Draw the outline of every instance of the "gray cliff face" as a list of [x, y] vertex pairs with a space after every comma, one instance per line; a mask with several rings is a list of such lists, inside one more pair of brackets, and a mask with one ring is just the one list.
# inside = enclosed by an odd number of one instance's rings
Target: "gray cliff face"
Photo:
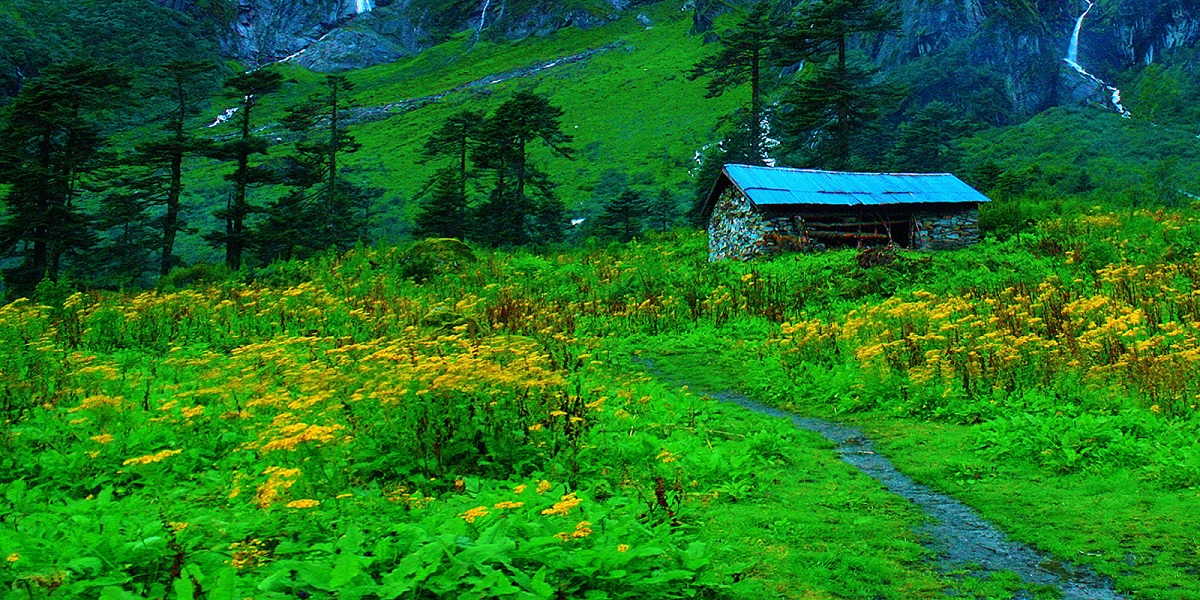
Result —
[[[1001, 91], [1011, 113], [1028, 116], [1057, 104], [1077, 102], [1109, 103], [1110, 92], [1081, 76], [1063, 62], [1077, 18], [1088, 7], [1084, 0], [1061, 0], [1038, 5], [1030, 3], [1026, 12], [1006, 9], [998, 3], [975, 0], [900, 0], [903, 36], [884, 38], [871, 53], [885, 71], [924, 61], [940, 61], [944, 69], [960, 72], [962, 81], [978, 80], [984, 72], [1000, 79], [993, 84]], [[1194, 48], [1200, 39], [1200, 0], [1124, 0], [1093, 9], [1085, 20], [1080, 35], [1078, 62], [1106, 81], [1119, 72], [1163, 58], [1163, 53], [1182, 48]]]
[[356, 14], [354, 0], [239, 0], [237, 18], [231, 30], [222, 40], [222, 48], [228, 55], [255, 65], [268, 63], [289, 56], [310, 46], [324, 35]]
[[[225, 54], [256, 66], [287, 58], [317, 71], [339, 71], [385, 63], [420, 52], [453, 33], [473, 29], [483, 38], [512, 40], [548, 34], [568, 26], [587, 28], [605, 24], [649, 0], [596, 0], [572, 3], [569, 9], [552, 0], [378, 0], [371, 11], [359, 15], [355, 0], [234, 0], [226, 14], [199, 14], [222, 29], [221, 45]], [[1095, 84], [1084, 82], [1062, 61], [1076, 20], [1088, 4], [1083, 0], [1047, 0], [1025, 3], [972, 0], [898, 0], [903, 35], [860, 40], [862, 47], [886, 72], [916, 71], [918, 102], [945, 92], [946, 82], [923, 83], [922, 64], [964, 83], [964, 92], [985, 89], [990, 102], [998, 104], [997, 114], [1030, 115], [1061, 102], [1099, 101]], [[1079, 63], [1105, 81], [1123, 70], [1157, 61], [1180, 48], [1194, 48], [1200, 39], [1200, 0], [1111, 0], [1091, 11], [1080, 33]], [[694, 0], [697, 30], [703, 30], [712, 17], [728, 9], [730, 1]], [[155, 0], [161, 5], [198, 14], [197, 4], [192, 0]]]
[[1106, 12], [1101, 10], [1094, 20], [1085, 21], [1080, 40], [1080, 62], [1087, 62], [1115, 70], [1151, 63], [1162, 58], [1164, 54], [1183, 48], [1194, 48], [1200, 40], [1200, 0], [1129, 0]]
[[378, 0], [371, 4], [372, 10], [359, 14], [355, 0], [236, 0], [228, 15], [201, 14], [194, 0], [156, 0], [159, 4], [212, 20], [226, 20], [218, 25], [223, 31], [220, 42], [223, 53], [251, 65], [259, 66], [287, 58], [317, 71], [339, 71], [381, 64], [418, 53], [451, 34], [466, 30], [477, 30], [482, 37], [513, 40], [549, 34], [569, 26], [588, 28], [609, 23], [626, 10], [649, 2], [645, 0], [598, 0], [584, 4], [585, 8], [563, 8], [551, 0]]

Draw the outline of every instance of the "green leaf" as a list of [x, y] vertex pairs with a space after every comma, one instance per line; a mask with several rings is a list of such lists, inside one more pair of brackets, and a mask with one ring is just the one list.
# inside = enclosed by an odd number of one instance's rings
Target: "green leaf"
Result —
[[208, 600], [241, 600], [235, 597], [237, 572], [235, 568], [227, 566], [220, 571], [216, 578], [216, 583], [207, 585]]
[[99, 558], [93, 557], [83, 557], [72, 560], [66, 564], [66, 568], [77, 573], [94, 575], [100, 573], [103, 568], [103, 563]]
[[12, 503], [15, 504], [22, 498], [27, 487], [26, 481], [23, 479], [19, 479], [12, 482], [9, 486], [4, 496]]
[[284, 568], [280, 568], [261, 581], [257, 587], [258, 590], [266, 592], [275, 591], [282, 591], [291, 587], [291, 583], [288, 579], [290, 575], [289, 569]]
[[361, 573], [361, 563], [355, 555], [348, 552], [344, 552], [339, 555], [328, 581], [329, 589], [334, 590], [339, 588], [350, 582]]
[[139, 596], [135, 595], [117, 587], [105, 587], [100, 594], [98, 600], [140, 600]]
[[537, 594], [548, 598], [555, 594], [555, 588], [546, 582], [548, 571], [546, 567], [542, 566], [535, 574], [531, 581], [529, 586], [530, 590]]
[[194, 600], [194, 596], [195, 588], [193, 583], [190, 578], [185, 576], [174, 580], [173, 587], [178, 600]]

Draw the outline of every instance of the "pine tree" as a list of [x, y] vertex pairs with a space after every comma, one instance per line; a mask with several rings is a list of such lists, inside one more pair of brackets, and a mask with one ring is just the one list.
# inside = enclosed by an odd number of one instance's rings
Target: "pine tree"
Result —
[[461, 172], [454, 167], [444, 167], [436, 172], [432, 181], [430, 194], [421, 202], [415, 224], [414, 235], [418, 237], [465, 239], [469, 234], [470, 207], [463, 192]]
[[160, 248], [161, 236], [153, 225], [148, 210], [152, 199], [162, 198], [165, 194], [160, 178], [135, 175], [111, 177], [100, 199], [99, 210], [95, 216], [94, 225], [104, 241], [83, 260], [91, 274], [90, 285], [111, 286], [137, 285], [141, 283], [156, 248]]
[[746, 109], [750, 133], [745, 154], [757, 158], [753, 162], [761, 165], [764, 155], [762, 125], [766, 118], [764, 98], [765, 72], [772, 63], [772, 54], [776, 46], [776, 36], [781, 23], [771, 2], [760, 0], [736, 26], [719, 39], [720, 51], [695, 64], [688, 78], [693, 80], [706, 75], [713, 75], [707, 85], [706, 98], [719, 97], [729, 90], [749, 84], [750, 103]]
[[956, 158], [950, 146], [951, 141], [968, 133], [969, 124], [961, 118], [961, 112], [949, 104], [935, 100], [921, 108], [913, 117], [910, 122], [902, 124], [899, 129], [899, 138], [892, 154], [892, 162], [897, 170], [913, 172], [942, 172], [950, 170]]
[[746, 151], [752, 146], [749, 142], [751, 127], [745, 112], [739, 111], [719, 121], [717, 126], [724, 128], [721, 137], [721, 141], [706, 148], [700, 155], [701, 163], [694, 179], [692, 205], [685, 215], [689, 223], [696, 226], [704, 226], [702, 209], [725, 164], [754, 164], [758, 161]]
[[361, 146], [347, 131], [344, 112], [348, 106], [346, 96], [354, 87], [343, 75], [328, 75], [320, 92], [289, 108], [282, 122], [287, 129], [303, 136], [295, 145], [295, 152], [286, 158], [282, 182], [291, 188], [288, 194], [266, 209], [267, 217], [252, 235], [260, 257], [264, 261], [302, 257], [333, 247], [343, 251], [366, 236], [369, 193], [340, 174], [340, 157], [357, 151]]
[[469, 158], [477, 145], [484, 120], [484, 113], [472, 111], [463, 111], [448, 118], [439, 129], [432, 134], [425, 144], [424, 153], [427, 158], [448, 158], [454, 160], [454, 164], [438, 170], [429, 184], [432, 195], [422, 202], [416, 221], [416, 235], [424, 237], [450, 237], [464, 239], [469, 233], [468, 221], [470, 214], [467, 186], [471, 176]]
[[[206, 140], [197, 139], [187, 128], [187, 120], [199, 113], [199, 102], [206, 94], [210, 75], [216, 67], [209, 61], [177, 60], [168, 62], [162, 67], [163, 83], [156, 93], [168, 102], [170, 107], [161, 117], [164, 136], [139, 144], [126, 164], [141, 172], [125, 173], [115, 184], [108, 203], [116, 218], [107, 220], [115, 226], [130, 228], [128, 219], [147, 220], [144, 211], [159, 205], [163, 211], [156, 224], [158, 230], [159, 274], [165, 276], [175, 264], [174, 247], [179, 232], [188, 228], [181, 216], [183, 192], [183, 165], [187, 157], [205, 152], [209, 145]], [[143, 214], [134, 213], [132, 203], [143, 206]]]
[[893, 96], [887, 89], [873, 83], [876, 69], [849, 63], [847, 46], [853, 36], [894, 32], [899, 26], [895, 14], [876, 6], [875, 0], [819, 0], [797, 8], [792, 24], [779, 36], [780, 54], [787, 61], [804, 60], [809, 62], [783, 100], [789, 111], [783, 119], [785, 132], [791, 140], [792, 150], [799, 152], [805, 165], [842, 170], [852, 168], [859, 143], [867, 141], [881, 109]]
[[648, 203], [646, 214], [646, 222], [654, 231], [665, 232], [676, 226], [680, 216], [679, 204], [675, 196], [669, 189], [664, 188]]
[[0, 182], [11, 185], [5, 199], [5, 220], [0, 226], [0, 252], [11, 257], [15, 248], [22, 261], [20, 265], [5, 272], [5, 281], [17, 294], [28, 294], [44, 277], [56, 282], [65, 257], [77, 255], [95, 242], [94, 231], [79, 202], [84, 183], [96, 164], [107, 142], [102, 126], [105, 110], [128, 84], [129, 78], [115, 68], [80, 61], [47, 68], [39, 78], [28, 81], [5, 113], [0, 126]]
[[490, 195], [481, 205], [477, 215], [479, 238], [493, 246], [522, 245], [531, 242], [554, 242], [560, 240], [565, 223], [561, 202], [555, 197], [549, 177], [528, 159], [529, 144], [540, 142], [554, 153], [565, 158], [572, 158], [572, 152], [568, 145], [573, 138], [561, 131], [562, 110], [551, 105], [547, 99], [528, 91], [521, 91], [505, 102], [485, 121], [480, 133], [480, 142], [472, 156], [478, 169], [492, 174], [495, 185]]
[[628, 242], [642, 233], [642, 219], [646, 215], [648, 207], [645, 199], [641, 193], [635, 190], [627, 189], [606, 203], [601, 214], [596, 219], [596, 229], [601, 236], [624, 242]]
[[277, 72], [263, 69], [233, 76], [225, 81], [226, 96], [239, 100], [237, 121], [240, 126], [240, 138], [218, 148], [214, 154], [219, 157], [236, 163], [235, 171], [225, 178], [234, 185], [225, 208], [216, 212], [216, 216], [225, 221], [225, 230], [221, 232], [212, 232], [204, 236], [212, 245], [225, 248], [227, 266], [233, 270], [241, 267], [244, 253], [249, 241], [245, 221], [252, 211], [247, 195], [249, 187], [269, 180], [263, 172], [252, 168], [249, 160], [254, 154], [267, 154], [268, 143], [262, 137], [254, 135], [252, 127], [252, 112], [264, 96], [277, 92], [282, 86], [282, 76]]

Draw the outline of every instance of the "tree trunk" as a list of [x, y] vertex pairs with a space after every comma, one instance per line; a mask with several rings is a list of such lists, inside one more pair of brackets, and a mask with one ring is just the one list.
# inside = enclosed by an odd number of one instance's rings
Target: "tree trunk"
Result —
[[846, 68], [846, 33], [840, 33], [838, 40], [838, 80], [843, 88], [837, 91], [836, 109], [837, 113], [836, 146], [838, 169], [845, 170], [849, 169], [850, 155], [850, 145], [849, 141], [850, 127], [848, 120], [849, 107], [845, 89], [847, 75]]
[[229, 269], [238, 270], [241, 266], [244, 247], [244, 219], [247, 212], [246, 207], [247, 203], [246, 199], [249, 176], [249, 157], [250, 149], [248, 145], [251, 135], [250, 122], [252, 104], [252, 97], [248, 96], [244, 99], [242, 109], [243, 114], [241, 138], [244, 145], [239, 149], [238, 166], [235, 177], [234, 195], [226, 220], [227, 229], [226, 252], [226, 262]]
[[763, 118], [763, 109], [761, 95], [761, 54], [759, 49], [755, 48], [752, 53], [751, 62], [751, 97], [750, 152], [756, 162], [762, 161], [762, 138], [761, 125]]

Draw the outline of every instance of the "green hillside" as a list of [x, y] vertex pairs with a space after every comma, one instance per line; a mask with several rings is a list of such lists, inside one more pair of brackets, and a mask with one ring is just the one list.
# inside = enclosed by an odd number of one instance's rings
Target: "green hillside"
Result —
[[[419, 196], [440, 164], [424, 161], [420, 150], [432, 130], [461, 109], [491, 110], [518, 89], [533, 89], [564, 110], [564, 131], [574, 137], [574, 162], [534, 149], [534, 159], [546, 167], [571, 218], [591, 217], [600, 209], [594, 189], [604, 173], [619, 173], [638, 187], [670, 190], [685, 207], [695, 184], [697, 152], [718, 142], [717, 121], [748, 101], [748, 93], [734, 91], [714, 99], [705, 99], [704, 80], [690, 81], [685, 74], [716, 46], [704, 46], [702, 36], [690, 35], [690, 16], [669, 2], [643, 7], [655, 25], [645, 28], [630, 13], [611, 25], [585, 30], [571, 27], [546, 37], [513, 42], [479, 40], [468, 31], [412, 58], [347, 74], [356, 87], [352, 100], [361, 109], [382, 107], [424, 98], [414, 109], [393, 108], [385, 119], [356, 124], [350, 129], [364, 147], [345, 161], [349, 178], [380, 190], [374, 237], [392, 242], [407, 239]], [[1171, 199], [1164, 186], [1200, 191], [1200, 170], [1196, 166], [1197, 143], [1175, 112], [1159, 124], [1140, 117], [1128, 121], [1094, 108], [1061, 108], [1042, 113], [1021, 125], [962, 133], [947, 142], [951, 170], [998, 198], [1022, 197], [1036, 204], [1046, 197], [1112, 206], [1158, 204]], [[192, 168], [192, 192], [202, 199], [192, 209], [204, 229], [217, 226], [208, 214], [223, 200], [226, 184], [218, 178], [223, 168], [212, 165]], [[309, 94], [322, 76], [286, 65], [282, 69], [289, 81], [283, 92], [268, 99], [260, 114], [265, 124], [280, 116], [282, 107]], [[218, 255], [193, 237], [184, 241], [189, 260], [216, 260]], [[1151, 94], [1139, 93], [1129, 104], [1135, 114], [1157, 102]], [[556, 60], [581, 55], [585, 57], [529, 73]], [[880, 145], [894, 144], [894, 130], [880, 134]], [[734, 22], [738, 15], [728, 15], [717, 23], [718, 31]], [[274, 156], [288, 151], [287, 143], [272, 148]], [[896, 72], [898, 77], [913, 77], [911, 70]], [[494, 84], [486, 83], [500, 75], [508, 79]], [[232, 131], [228, 123], [211, 131]]]
[[[564, 130], [574, 137], [575, 161], [535, 154], [535, 159], [545, 163], [571, 216], [587, 216], [597, 209], [592, 190], [602, 174], [614, 170], [647, 187], [671, 189], [685, 202], [691, 189], [696, 152], [716, 139], [713, 130], [718, 118], [741, 103], [735, 94], [706, 101], [702, 83], [690, 81], [684, 75], [705, 51], [700, 37], [689, 35], [690, 19], [670, 3], [658, 3], [644, 11], [656, 24], [647, 29], [630, 14], [612, 25], [586, 30], [569, 28], [547, 37], [516, 42], [474, 42], [471, 34], [463, 34], [413, 58], [348, 74], [356, 87], [352, 101], [360, 107], [376, 107], [447, 92], [465, 84], [594, 50], [591, 57], [499, 83], [455, 92], [414, 110], [393, 112], [386, 120], [359, 124], [350, 129], [364, 147], [346, 160], [348, 176], [382, 190], [379, 233], [390, 242], [403, 240], [416, 208], [415, 198], [439, 165], [422, 161], [421, 149], [430, 132], [452, 113], [465, 108], [488, 111], [517, 89], [531, 88], [564, 110]], [[282, 106], [305, 96], [320, 76], [292, 66], [282, 70], [293, 83], [265, 104], [264, 119], [277, 117]], [[213, 207], [224, 192], [218, 165], [193, 169], [194, 192], [209, 200], [202, 205]], [[188, 248], [194, 257], [216, 257], [193, 241]], [[273, 147], [272, 154], [287, 152], [287, 145]]]

